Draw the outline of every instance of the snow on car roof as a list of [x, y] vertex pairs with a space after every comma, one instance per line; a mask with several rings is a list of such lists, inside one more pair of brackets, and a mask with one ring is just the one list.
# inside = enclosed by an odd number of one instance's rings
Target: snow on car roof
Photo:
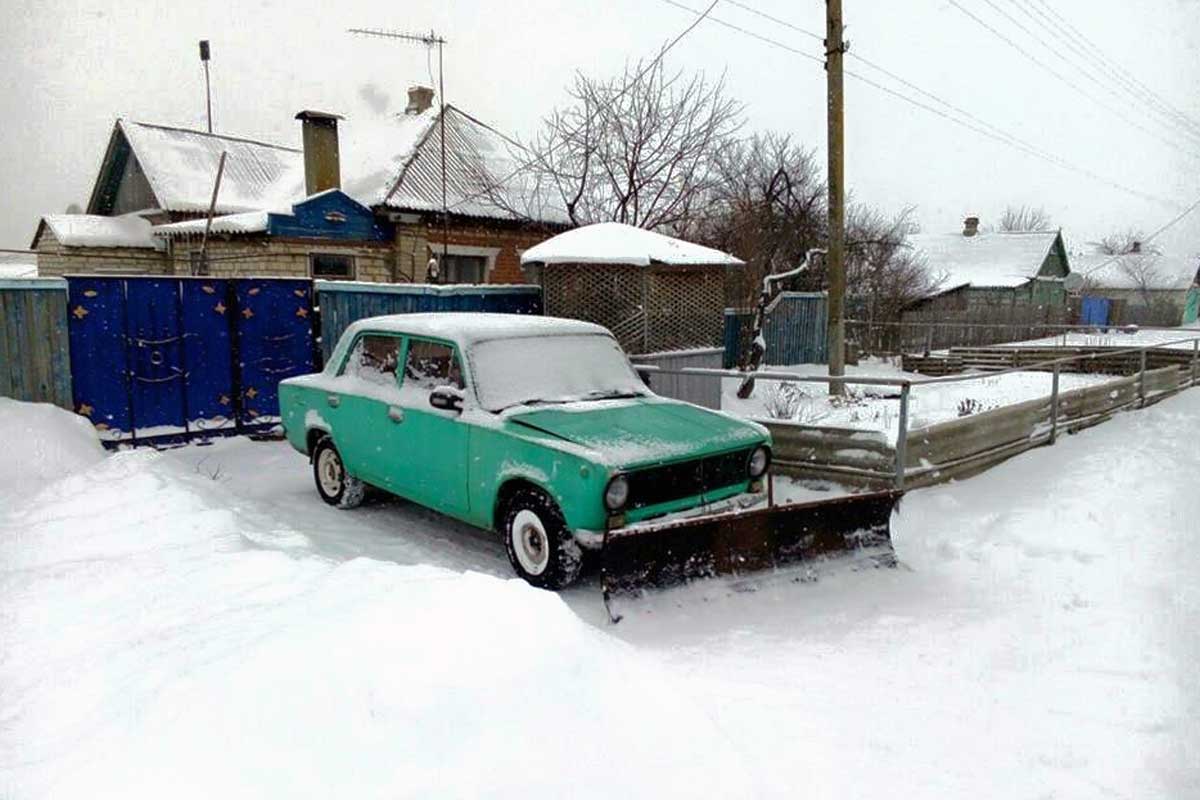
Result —
[[437, 313], [397, 314], [362, 319], [349, 326], [344, 337], [348, 337], [363, 331], [379, 331], [447, 339], [465, 346], [481, 341], [500, 339], [564, 335], [611, 335], [603, 326], [577, 320], [530, 315], [470, 312], [443, 312]]
[[730, 254], [644, 229], [616, 222], [607, 222], [589, 225], [564, 232], [525, 251], [521, 259], [521, 263], [568, 264], [623, 264], [646, 266], [655, 263], [674, 265], [716, 265], [743, 266], [744, 262]]

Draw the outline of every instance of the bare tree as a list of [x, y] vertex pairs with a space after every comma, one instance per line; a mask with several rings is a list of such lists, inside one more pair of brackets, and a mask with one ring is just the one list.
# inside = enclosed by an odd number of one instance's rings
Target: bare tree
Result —
[[903, 307], [933, 292], [941, 277], [931, 274], [922, 258], [906, 244], [907, 235], [918, 232], [912, 218], [915, 209], [909, 207], [890, 217], [871, 207], [856, 203], [850, 207], [847, 223], [847, 284], [849, 288], [848, 314], [870, 321], [898, 321]]
[[1041, 207], [1036, 208], [1025, 205], [1007, 207], [1001, 219], [999, 230], [1003, 232], [1042, 232], [1051, 230], [1052, 222], [1050, 215]]
[[1117, 256], [1138, 253], [1154, 255], [1161, 255], [1161, 250], [1154, 244], [1145, 242], [1146, 237], [1143, 231], [1132, 229], [1113, 233], [1092, 244], [1100, 253], [1112, 256]]
[[786, 135], [768, 133], [755, 135], [723, 149], [717, 161], [717, 175], [697, 213], [683, 223], [672, 227], [670, 232], [737, 255], [747, 261], [747, 267], [738, 274], [732, 300], [741, 305], [752, 305], [765, 274], [787, 271], [802, 262], [808, 249], [819, 245], [826, 238], [826, 188], [813, 152], [796, 144]]
[[542, 131], [527, 148], [531, 187], [524, 193], [553, 197], [575, 226], [602, 221], [616, 221], [645, 228], [667, 228], [687, 223], [718, 178], [722, 152], [734, 144], [741, 121], [742, 105], [725, 95], [723, 79], [712, 83], [701, 74], [668, 73], [660, 60], [627, 65], [621, 75], [603, 80], [577, 74], [569, 91], [571, 103], [546, 119]]

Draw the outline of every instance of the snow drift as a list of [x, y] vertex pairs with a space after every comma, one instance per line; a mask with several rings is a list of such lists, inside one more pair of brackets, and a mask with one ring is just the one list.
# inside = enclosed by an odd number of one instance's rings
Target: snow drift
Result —
[[[734, 793], [741, 779], [736, 768], [704, 757], [723, 748], [719, 733], [690, 698], [677, 692], [657, 662], [580, 620], [558, 597], [515, 580], [358, 558], [337, 564], [305, 552], [305, 536], [233, 501], [219, 481], [185, 470], [157, 453], [129, 450], [48, 486], [37, 499], [0, 512], [0, 668], [0, 786], [20, 797], [500, 797]], [[619, 768], [610, 761], [614, 743], [622, 752]]]
[[49, 404], [21, 402], [0, 396], [0, 441], [4, 442], [5, 458], [0, 460], [0, 496], [14, 490], [27, 489], [52, 478], [56, 478], [95, 463], [105, 456], [94, 427], [84, 418]]

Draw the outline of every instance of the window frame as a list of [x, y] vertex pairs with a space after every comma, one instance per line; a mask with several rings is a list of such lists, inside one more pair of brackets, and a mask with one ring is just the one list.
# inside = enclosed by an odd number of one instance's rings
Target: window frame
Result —
[[371, 337], [394, 339], [398, 342], [397, 349], [398, 353], [397, 370], [394, 374], [394, 386], [398, 389], [401, 384], [403, 366], [407, 358], [407, 341], [405, 335], [384, 331], [361, 331], [355, 336], [354, 340], [350, 343], [334, 377], [339, 378], [347, 376], [347, 368], [361, 341], [366, 338]]
[[[472, 396], [472, 383], [467, 372], [466, 360], [455, 342], [438, 337], [433, 337], [409, 334], [405, 334], [404, 351], [403, 358], [398, 370], [399, 384], [402, 388], [408, 379], [407, 370], [408, 358], [413, 343], [417, 342], [441, 345], [449, 347], [453, 359], [457, 361], [463, 385], [460, 390], [466, 396]], [[414, 386], [420, 386], [414, 382]]]
[[[313, 279], [332, 280], [356, 280], [357, 272], [357, 259], [354, 254], [326, 251], [309, 251], [308, 256], [308, 265], [309, 277]], [[326, 257], [342, 259], [347, 259], [349, 263], [348, 274], [341, 276], [317, 275], [315, 269], [316, 258]]]

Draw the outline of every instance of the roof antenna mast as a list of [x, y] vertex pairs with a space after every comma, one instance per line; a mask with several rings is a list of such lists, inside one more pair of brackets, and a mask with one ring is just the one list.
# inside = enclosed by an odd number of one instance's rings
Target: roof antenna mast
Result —
[[347, 31], [353, 34], [400, 40], [406, 42], [422, 44], [428, 48], [437, 47], [438, 55], [438, 93], [440, 104], [439, 117], [441, 184], [442, 207], [441, 211], [442, 225], [442, 257], [438, 277], [439, 282], [446, 273], [445, 265], [448, 247], [448, 216], [446, 166], [445, 95], [444, 87], [443, 48], [447, 41], [432, 30], [422, 34], [380, 29], [351, 28]]
[[211, 134], [213, 129], [212, 123], [211, 97], [209, 67], [210, 53], [209, 40], [201, 40], [199, 43], [200, 58], [204, 67], [206, 94], [207, 132]]

